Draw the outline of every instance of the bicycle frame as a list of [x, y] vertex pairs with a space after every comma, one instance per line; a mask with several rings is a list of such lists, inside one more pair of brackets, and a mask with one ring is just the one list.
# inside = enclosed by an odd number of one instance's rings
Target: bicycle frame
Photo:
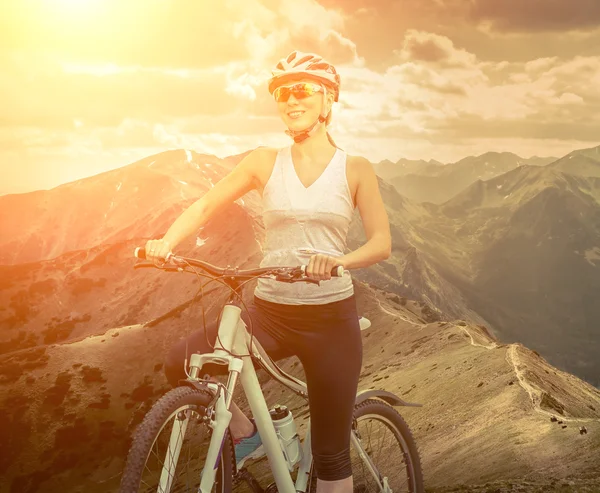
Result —
[[[278, 491], [284, 493], [306, 492], [312, 461], [312, 453], [310, 441], [310, 421], [302, 448], [302, 455], [295, 485], [292, 479], [282, 450], [251, 358], [249, 354], [250, 336], [240, 315], [242, 310], [236, 305], [229, 303], [224, 306], [218, 332], [214, 353], [193, 354], [190, 359], [190, 382], [198, 382], [200, 370], [205, 363], [228, 365], [229, 377], [226, 385], [203, 382], [212, 390], [216, 392], [216, 403], [210, 425], [213, 431], [204, 468], [201, 474], [200, 493], [208, 493], [212, 490], [218, 465], [221, 449], [224, 445], [225, 432], [229, 425], [232, 415], [229, 409], [236, 383], [239, 377], [255, 421]], [[307, 396], [305, 383], [281, 371], [274, 365], [257, 340], [252, 339], [252, 353], [261, 366], [275, 379], [299, 395]], [[174, 427], [170, 444], [166, 456], [174, 458], [173, 463], [177, 462], [180, 444], [176, 438], [181, 428], [187, 426], [187, 417], [183, 423]], [[162, 474], [167, 478], [173, 476], [168, 469], [171, 464], [166, 464]]]
[[[293, 481], [279, 441], [249, 353], [250, 337], [245, 322], [240, 318], [241, 310], [237, 305], [229, 303], [224, 306], [218, 332], [218, 336], [214, 353], [193, 354], [190, 359], [190, 372], [188, 380], [191, 384], [200, 382], [215, 392], [216, 400], [214, 413], [209, 424], [213, 429], [205, 464], [201, 476], [199, 493], [210, 493], [213, 488], [221, 450], [224, 445], [226, 431], [230, 423], [232, 414], [229, 409], [236, 383], [239, 376], [265, 450], [278, 492], [283, 493], [306, 493], [313, 459], [311, 446], [309, 421], [305, 438], [302, 443], [302, 455], [295, 483]], [[252, 354], [259, 364], [273, 378], [299, 395], [307, 397], [306, 383], [280, 370], [267, 354], [256, 339], [252, 339]], [[171, 470], [177, 463], [181, 445], [179, 438], [182, 428], [185, 433], [189, 416], [179, 422], [175, 422], [166, 455], [171, 458], [165, 466], [161, 475], [161, 491], [169, 490], [174, 471]], [[229, 377], [226, 385], [198, 379], [202, 365], [209, 363], [227, 365], [229, 370]], [[351, 442], [366, 465], [368, 470], [380, 487], [381, 493], [387, 493], [391, 491], [386, 484], [380, 485], [381, 479], [369, 456], [365, 453], [356, 435], [351, 433]]]

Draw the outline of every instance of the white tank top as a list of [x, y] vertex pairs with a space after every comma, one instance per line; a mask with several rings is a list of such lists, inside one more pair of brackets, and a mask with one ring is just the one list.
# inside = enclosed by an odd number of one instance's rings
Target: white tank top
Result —
[[[342, 256], [345, 252], [348, 229], [352, 219], [354, 207], [346, 175], [346, 153], [338, 148], [322, 174], [307, 189], [301, 182], [295, 170], [291, 155], [291, 146], [279, 150], [272, 173], [264, 188], [262, 200], [263, 210], [262, 214], [266, 235], [261, 266], [283, 266], [308, 265], [312, 253], [302, 253], [298, 249], [311, 249], [334, 256]], [[271, 302], [296, 305], [305, 304], [324, 304], [345, 299], [354, 293], [350, 272], [345, 271], [344, 275], [323, 281], [318, 285], [301, 282], [290, 284], [270, 279], [259, 279], [255, 291], [257, 297]]]

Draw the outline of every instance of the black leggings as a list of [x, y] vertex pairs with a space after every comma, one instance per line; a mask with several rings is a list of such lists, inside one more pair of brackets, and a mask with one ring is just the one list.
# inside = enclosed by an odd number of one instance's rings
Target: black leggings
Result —
[[[305, 371], [310, 411], [312, 449], [317, 478], [329, 481], [344, 479], [352, 475], [350, 456], [350, 434], [354, 404], [362, 361], [362, 344], [355, 299], [353, 295], [343, 300], [321, 305], [292, 305], [273, 303], [254, 297], [254, 304], [248, 304], [254, 334], [271, 358], [278, 360], [295, 354], [300, 360]], [[179, 380], [186, 378], [183, 364], [186, 347], [184, 338], [172, 348], [166, 359], [165, 371], [168, 381], [176, 387]], [[188, 336], [188, 352], [211, 352], [203, 329]], [[213, 375], [228, 373], [226, 366], [206, 364], [201, 371]], [[214, 344], [218, 327], [214, 322], [206, 325], [209, 341]], [[248, 313], [242, 309], [242, 317], [249, 329]]]

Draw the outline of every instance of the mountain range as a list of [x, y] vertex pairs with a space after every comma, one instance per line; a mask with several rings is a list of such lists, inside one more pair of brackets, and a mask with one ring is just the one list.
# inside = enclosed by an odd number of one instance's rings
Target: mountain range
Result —
[[544, 166], [556, 160], [552, 157], [535, 157], [524, 159], [513, 153], [507, 152], [488, 152], [478, 156], [470, 156], [451, 164], [443, 164], [433, 160], [429, 161], [401, 159], [395, 163], [385, 161], [378, 163], [375, 167], [378, 175], [393, 185], [399, 193], [412, 200], [419, 202], [429, 202], [440, 204], [448, 200], [477, 180], [485, 181], [523, 165]]
[[[440, 204], [428, 202], [415, 203], [406, 198], [392, 198], [395, 191], [383, 186], [393, 230], [403, 239], [396, 244], [411, 246], [396, 249], [387, 263], [395, 265], [403, 282], [422, 294], [422, 298], [411, 292], [414, 298], [426, 300], [441, 312], [487, 324], [494, 335], [501, 340], [520, 342], [546, 356], [552, 363], [585, 379], [596, 386], [600, 386], [600, 362], [596, 356], [600, 350], [600, 315], [596, 301], [600, 295], [600, 147], [575, 151], [546, 165], [521, 165], [487, 180], [476, 179], [452, 198]], [[417, 258], [421, 266], [410, 270], [411, 284], [407, 283], [404, 269]], [[467, 310], [475, 311], [478, 317], [473, 318]], [[493, 164], [486, 154], [486, 162]]]
[[[391, 224], [394, 251], [389, 259], [373, 267], [352, 272], [360, 312], [374, 323], [363, 335], [365, 353], [360, 388], [381, 387], [423, 404], [423, 408], [399, 408], [416, 435], [430, 491], [440, 492], [463, 483], [474, 489], [490, 482], [528, 482], [544, 491], [557, 491], [566, 483], [600, 488], [600, 390], [598, 310], [600, 251], [599, 179], [600, 147], [575, 151], [559, 159], [502, 167], [507, 158], [487, 155], [488, 168], [503, 171], [475, 179], [443, 203], [413, 200], [400, 193], [392, 181], [403, 177], [385, 162], [390, 175], [379, 183]], [[131, 433], [151, 404], [168, 388], [162, 372], [162, 360], [168, 346], [202, 322], [197, 277], [184, 274], [165, 274], [155, 269], [134, 269], [133, 248], [161, 235], [184, 209], [232, 169], [245, 154], [223, 159], [186, 150], [173, 150], [154, 155], [125, 167], [48, 190], [0, 197], [0, 444], [12, 454], [2, 454], [0, 493], [115, 491]], [[259, 195], [251, 191], [181, 245], [179, 253], [222, 265], [254, 266], [259, 264], [264, 233]], [[269, 403], [284, 401], [306, 424], [302, 402], [284, 395], [273, 382], [263, 382]], [[207, 316], [215, 316], [227, 293], [212, 286], [201, 293]], [[352, 222], [348, 245], [351, 250], [365, 241], [358, 213]], [[302, 370], [294, 357], [282, 362], [285, 369], [301, 377]], [[257, 478], [265, 473], [265, 461], [255, 464]], [[453, 166], [429, 161], [424, 168]], [[417, 175], [421, 167], [413, 162], [410, 174]]]

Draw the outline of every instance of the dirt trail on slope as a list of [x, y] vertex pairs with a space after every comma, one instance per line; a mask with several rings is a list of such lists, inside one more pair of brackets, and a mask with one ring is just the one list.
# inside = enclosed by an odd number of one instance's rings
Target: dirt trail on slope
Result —
[[[531, 384], [527, 379], [523, 364], [519, 355], [520, 344], [516, 343], [506, 345], [506, 353], [505, 358], [508, 364], [513, 368], [519, 384], [528, 394], [535, 411], [543, 415], [550, 417], [556, 417], [557, 413], [546, 410], [541, 407], [544, 391]], [[475, 341], [471, 332], [465, 326], [456, 326], [469, 336], [471, 345], [491, 350], [504, 346], [492, 341], [490, 344], [481, 344]], [[600, 418], [584, 418], [560, 416], [560, 420], [566, 422], [578, 422], [582, 423], [591, 422], [600, 422]], [[579, 388], [590, 396], [596, 398], [600, 397], [600, 392], [596, 392], [597, 396], [583, 387]]]

